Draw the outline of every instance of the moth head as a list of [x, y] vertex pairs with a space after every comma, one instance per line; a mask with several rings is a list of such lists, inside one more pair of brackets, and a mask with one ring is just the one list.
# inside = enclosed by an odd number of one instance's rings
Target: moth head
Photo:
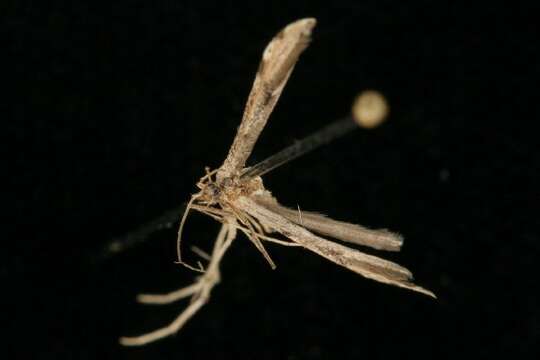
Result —
[[205, 170], [206, 174], [197, 182], [196, 186], [200, 189], [199, 193], [195, 194], [194, 197], [197, 203], [201, 203], [209, 205], [216, 203], [218, 198], [220, 194], [220, 189], [213, 178], [213, 176], [217, 170], [212, 171], [207, 167]]
[[209, 183], [201, 190], [202, 196], [201, 194], [202, 198], [203, 199], [210, 203], [216, 203], [221, 193], [221, 191], [219, 187], [214, 183]]
[[207, 205], [212, 205], [218, 202], [218, 200], [221, 194], [221, 190], [219, 186], [215, 182], [208, 179], [202, 179], [197, 183], [197, 187], [201, 190], [195, 196], [197, 203], [201, 203]]

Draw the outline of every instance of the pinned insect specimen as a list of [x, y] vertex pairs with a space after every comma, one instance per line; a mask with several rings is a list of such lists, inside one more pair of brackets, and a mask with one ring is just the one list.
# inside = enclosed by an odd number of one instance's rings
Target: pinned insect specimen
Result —
[[[379, 93], [372, 91], [363, 92], [354, 103], [352, 116], [339, 121], [306, 138], [252, 167], [244, 166], [278, 99], [300, 55], [308, 46], [316, 20], [311, 17], [291, 23], [275, 36], [264, 51], [240, 126], [224, 163], [215, 170], [206, 169], [206, 173], [197, 184], [200, 191], [191, 196], [181, 221], [178, 235], [177, 262], [201, 273], [193, 284], [170, 293], [157, 295], [138, 295], [138, 302], [149, 304], [168, 304], [190, 296], [191, 301], [185, 310], [169, 325], [149, 333], [134, 337], [121, 337], [121, 344], [130, 346], [143, 345], [176, 333], [208, 300], [212, 289], [220, 280], [219, 264], [239, 231], [245, 234], [274, 269], [275, 265], [263, 243], [272, 242], [287, 246], [297, 246], [302, 247], [363, 276], [380, 282], [405, 288], [435, 297], [432, 292], [412, 283], [412, 273], [399, 265], [328, 240], [318, 235], [331, 237], [342, 241], [388, 251], [399, 251], [402, 244], [402, 237], [386, 230], [373, 230], [357, 225], [331, 219], [317, 213], [290, 209], [280, 204], [264, 186], [260, 176], [280, 165], [340, 136], [358, 126], [373, 127], [385, 119], [387, 111], [386, 101]], [[183, 227], [191, 208], [218, 220], [222, 225], [210, 255], [200, 254], [209, 261], [205, 269], [200, 262], [197, 268], [182, 261], [180, 245]]]

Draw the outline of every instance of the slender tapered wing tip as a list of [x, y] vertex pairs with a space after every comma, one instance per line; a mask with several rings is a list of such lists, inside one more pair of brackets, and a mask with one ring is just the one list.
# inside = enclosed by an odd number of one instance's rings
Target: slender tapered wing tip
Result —
[[406, 268], [398, 264], [370, 255], [362, 253], [350, 252], [356, 255], [356, 259], [350, 258], [347, 268], [369, 279], [407, 289], [413, 291], [418, 292], [431, 297], [436, 298], [435, 294], [429, 290], [417, 285], [413, 283], [413, 274]]
[[413, 275], [409, 270], [399, 265], [380, 258], [361, 253], [356, 256], [362, 256], [365, 261], [349, 261], [347, 268], [367, 278], [378, 282], [403, 288], [413, 291], [418, 292], [436, 299], [436, 295], [431, 291], [413, 283]]
[[433, 292], [423, 288], [419, 288], [422, 290], [420, 292], [433, 298], [434, 299], [438, 299], [437, 297]]
[[437, 299], [437, 297], [433, 292], [429, 290], [413, 284], [402, 284], [397, 286], [402, 287], [413, 291], [418, 292], [433, 298], [436, 299]]

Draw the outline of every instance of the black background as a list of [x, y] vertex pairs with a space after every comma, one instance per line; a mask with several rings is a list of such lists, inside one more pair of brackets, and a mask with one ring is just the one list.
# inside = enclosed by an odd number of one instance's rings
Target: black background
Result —
[[[537, 210], [539, 170], [537, 136], [532, 125], [538, 122], [538, 52], [535, 9], [509, 3], [505, 6], [490, 1], [477, 6], [388, 1], [229, 3], [161, 1], [115, 1], [103, 6], [77, 1], [3, 2], [2, 25], [9, 40], [3, 51], [4, 85], [10, 94], [3, 101], [4, 168], [5, 225], [1, 266], [3, 347], [9, 358], [102, 359], [189, 359], [212, 358], [302, 359], [337, 358], [463, 358], [510, 354], [517, 358], [531, 357], [540, 339], [540, 315], [535, 262], [539, 255]], [[436, 292], [439, 300], [366, 280], [304, 250], [267, 246], [279, 268], [273, 272], [244, 236], [234, 243], [223, 264], [223, 281], [212, 293], [212, 299], [177, 336], [138, 349], [119, 347], [116, 338], [153, 329], [171, 321], [186, 303], [159, 308], [139, 305], [133, 300], [138, 292], [165, 292], [190, 283], [195, 274], [175, 265], [175, 228], [154, 233], [145, 244], [105, 261], [98, 258], [99, 249], [109, 241], [187, 200], [205, 166], [219, 167], [234, 136], [264, 45], [286, 24], [305, 15], [319, 19], [312, 44], [302, 56], [249, 163], [254, 163], [348, 112], [353, 95], [365, 88], [377, 88], [388, 97], [392, 114], [383, 127], [371, 131], [361, 130], [265, 175], [265, 185], [284, 203], [373, 227], [386, 227], [404, 234], [406, 242], [401, 254], [380, 254], [412, 269], [418, 283]], [[208, 249], [219, 226], [208, 218], [195, 214], [189, 220], [184, 241]]]

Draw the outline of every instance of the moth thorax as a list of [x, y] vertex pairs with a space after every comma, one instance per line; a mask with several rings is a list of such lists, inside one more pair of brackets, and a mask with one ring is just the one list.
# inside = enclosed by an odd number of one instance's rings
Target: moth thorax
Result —
[[249, 178], [243, 181], [242, 188], [242, 193], [248, 195], [254, 193], [259, 192], [264, 190], [264, 187], [261, 176], [255, 176], [257, 177]]

